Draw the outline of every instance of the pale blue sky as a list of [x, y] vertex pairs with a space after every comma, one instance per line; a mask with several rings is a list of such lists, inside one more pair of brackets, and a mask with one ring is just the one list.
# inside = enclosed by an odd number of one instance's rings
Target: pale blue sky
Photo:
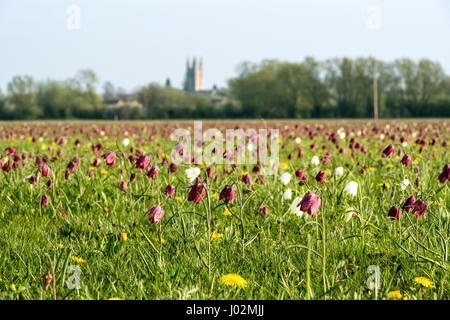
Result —
[[[37, 79], [65, 79], [75, 74], [81, 68], [91, 68], [96, 72], [102, 82], [109, 81], [128, 90], [153, 82], [164, 83], [166, 76], [171, 78], [173, 86], [180, 87], [183, 81], [186, 59], [194, 55], [203, 57], [205, 85], [208, 89], [215, 83], [221, 86], [226, 85], [226, 80], [236, 75], [236, 65], [245, 60], [257, 62], [267, 58], [274, 58], [291, 61], [300, 61], [308, 55], [323, 59], [339, 56], [355, 57], [372, 55], [385, 60], [391, 60], [401, 57], [409, 57], [416, 60], [424, 57], [440, 62], [446, 71], [450, 74], [450, 0], [387, 0], [313, 0], [132, 0], [0, 0], [0, 86], [5, 93], [7, 82], [16, 74], [28, 74]], [[66, 25], [69, 15], [66, 11], [68, 6], [74, 4], [81, 8], [80, 30], [69, 30]], [[374, 32], [367, 27], [368, 9], [372, 5], [379, 6], [381, 29]]]

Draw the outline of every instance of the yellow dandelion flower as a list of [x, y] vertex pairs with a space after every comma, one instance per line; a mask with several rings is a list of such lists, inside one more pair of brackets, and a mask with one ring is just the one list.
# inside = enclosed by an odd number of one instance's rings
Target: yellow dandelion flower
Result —
[[330, 169], [326, 169], [328, 170], [325, 170], [325, 174], [328, 176], [332, 175], [331, 174], [331, 170]]
[[32, 139], [33, 138], [29, 136], [25, 139], [28, 141], [31, 141]]
[[417, 277], [413, 279], [414, 284], [419, 284], [426, 288], [435, 288], [433, 281], [428, 278], [424, 277]]
[[73, 261], [77, 264], [85, 263], [87, 261], [82, 258], [76, 257], [77, 256], [73, 256], [71, 257], [72, 261]]
[[216, 167], [217, 169], [221, 169], [224, 167], [221, 165], [217, 165]]
[[181, 197], [177, 196], [175, 198], [176, 201], [180, 202], [184, 201], [183, 200]]
[[125, 300], [123, 298], [117, 297], [112, 297], [107, 300]]
[[393, 168], [394, 166], [394, 165], [389, 163], [389, 164], [386, 165], [387, 168]]
[[212, 198], [218, 200], [219, 199], [219, 195], [215, 194], [214, 193], [212, 197], [214, 197]]
[[119, 235], [120, 239], [123, 240], [127, 240], [128, 238], [127, 237], [127, 233], [123, 232], [120, 232]]
[[230, 232], [230, 227], [226, 227], [225, 230], [226, 232]]
[[408, 299], [406, 295], [407, 294], [403, 295], [400, 291], [401, 290], [396, 290], [388, 293], [387, 294], [388, 297], [397, 300], [402, 300], [400, 299], [406, 300]]
[[379, 183], [378, 186], [383, 188], [383, 189], [391, 187], [390, 186], [390, 184], [388, 183]]
[[221, 233], [213, 233], [211, 238], [214, 240], [218, 240], [222, 238], [223, 236], [223, 234]]
[[220, 283], [227, 286], [239, 287], [245, 289], [247, 286], [247, 282], [244, 278], [237, 274], [230, 273], [230, 274], [223, 275], [220, 280]]
[[282, 168], [287, 168], [288, 166], [288, 164], [284, 162], [281, 162], [280, 165]]
[[374, 171], [376, 169], [372, 167], [369, 167], [370, 172], [371, 171]]
[[91, 171], [98, 169], [97, 168], [92, 166], [88, 169]]
[[227, 207], [226, 209], [225, 209], [223, 214], [226, 216], [231, 216], [232, 214]]
[[108, 173], [108, 171], [104, 170], [102, 170], [101, 173], [103, 175], [107, 175]]
[[41, 146], [41, 150], [45, 150], [47, 148], [46, 144], [42, 144]]
[[329, 183], [331, 181], [329, 179], [325, 179], [324, 181], [325, 183]]
[[59, 244], [59, 248], [62, 249], [66, 248], [66, 246], [62, 244]]
[[248, 173], [246, 172], [242, 172], [241, 175], [242, 176], [246, 175]]

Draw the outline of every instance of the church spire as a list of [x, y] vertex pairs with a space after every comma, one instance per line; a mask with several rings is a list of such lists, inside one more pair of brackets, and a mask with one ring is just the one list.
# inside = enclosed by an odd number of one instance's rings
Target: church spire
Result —
[[186, 72], [184, 84], [184, 90], [191, 92], [194, 92], [204, 90], [203, 73], [203, 58], [193, 57], [191, 61], [188, 57], [186, 64]]

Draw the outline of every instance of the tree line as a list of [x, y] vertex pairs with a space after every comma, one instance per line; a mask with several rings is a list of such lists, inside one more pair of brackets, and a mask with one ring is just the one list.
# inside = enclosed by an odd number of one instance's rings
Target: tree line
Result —
[[238, 66], [237, 76], [229, 80], [227, 89], [221, 89], [219, 95], [195, 94], [171, 87], [169, 81], [164, 86], [154, 83], [142, 87], [129, 94], [108, 82], [103, 85], [103, 94], [96, 93], [100, 81], [92, 70], [82, 70], [73, 77], [62, 81], [53, 80], [35, 81], [31, 76], [16, 76], [8, 83], [6, 95], [0, 91], [0, 120], [62, 119], [153, 119], [214, 118], [372, 118], [374, 108], [374, 77], [378, 88], [378, 105], [380, 118], [410, 117], [450, 117], [450, 79], [439, 63], [424, 59], [417, 62], [407, 58], [386, 62], [370, 58], [337, 58], [321, 61], [308, 57], [299, 63], [265, 60], [260, 63], [244, 62]]
[[405, 117], [450, 117], [450, 77], [446, 75], [440, 64], [426, 59], [416, 62], [409, 59], [398, 59], [392, 62], [385, 62], [369, 58], [350, 59], [346, 58], [337, 58], [319, 62], [312, 58], [307, 58], [301, 63], [280, 62], [276, 60], [266, 60], [259, 64], [243, 63], [239, 68], [239, 76], [229, 81], [230, 92], [242, 106], [243, 117], [286, 118], [337, 118], [369, 118], [374, 116], [374, 76], [377, 76], [379, 116], [386, 118]]

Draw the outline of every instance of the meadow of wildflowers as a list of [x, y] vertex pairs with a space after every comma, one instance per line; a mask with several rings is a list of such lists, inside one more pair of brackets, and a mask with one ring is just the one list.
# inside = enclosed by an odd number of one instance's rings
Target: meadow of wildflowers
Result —
[[[274, 174], [262, 175], [261, 170], [270, 164], [223, 164], [198, 162], [193, 157], [191, 163], [174, 163], [171, 157], [172, 149], [182, 155], [184, 147], [169, 137], [176, 128], [192, 129], [192, 122], [159, 121], [149, 122], [0, 122], [0, 299], [446, 299], [450, 298], [448, 251], [450, 219], [450, 158], [449, 154], [450, 122], [445, 120], [319, 121], [273, 121], [205, 121], [204, 126], [224, 131], [228, 128], [278, 128], [279, 160]], [[224, 150], [212, 151], [229, 158], [244, 150]]]

